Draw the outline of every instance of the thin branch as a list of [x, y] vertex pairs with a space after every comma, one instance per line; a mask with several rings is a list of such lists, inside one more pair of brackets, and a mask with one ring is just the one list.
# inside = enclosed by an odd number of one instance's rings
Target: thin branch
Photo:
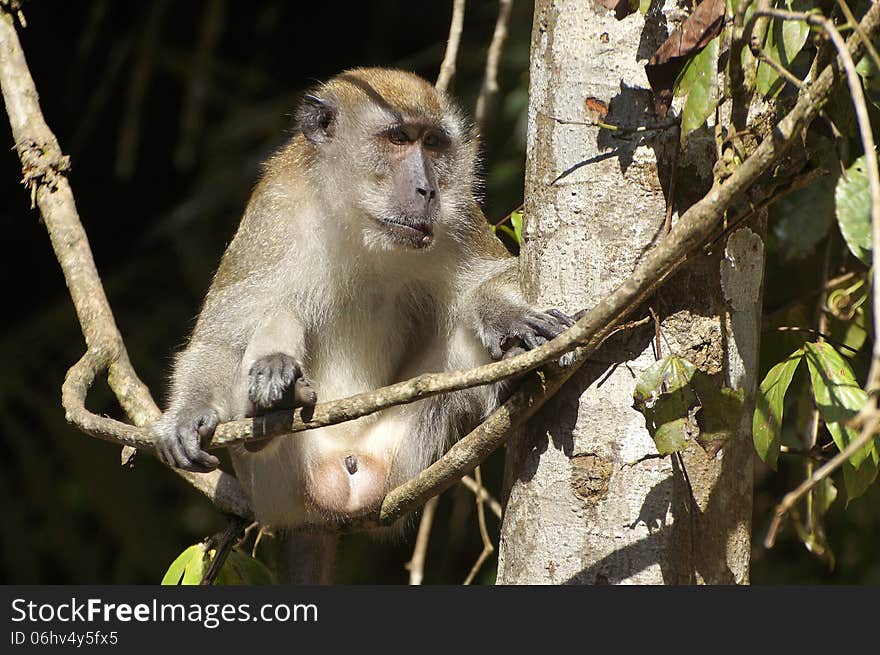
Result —
[[201, 30], [190, 70], [189, 80], [180, 122], [178, 144], [174, 156], [176, 165], [181, 169], [189, 169], [195, 160], [196, 144], [201, 134], [207, 97], [210, 86], [212, 67], [212, 61], [217, 43], [222, 32], [225, 18], [226, 0], [209, 0], [205, 6], [201, 22]]
[[[138, 377], [131, 364], [97, 271], [86, 234], [80, 221], [67, 177], [68, 162], [41, 112], [35, 87], [10, 14], [3, 10], [0, 14], [0, 84], [17, 151], [22, 163], [24, 182], [39, 209], [70, 292], [87, 347], [86, 355], [68, 372], [62, 391], [62, 399], [69, 421], [76, 425], [94, 418], [84, 407], [86, 393], [97, 375], [107, 370], [109, 384], [129, 419], [138, 426], [155, 421], [161, 414], [147, 388]], [[245, 517], [252, 514], [249, 501], [236, 478], [217, 470], [209, 474], [198, 474], [175, 470], [178, 474], [210, 498], [221, 511]], [[110, 440], [120, 444], [136, 445], [140, 439], [130, 442], [113, 436]], [[125, 424], [114, 422], [128, 430], [137, 430]]]
[[799, 332], [811, 334], [825, 340], [839, 348], [846, 349], [854, 354], [858, 354], [859, 350], [848, 345], [834, 338], [825, 332], [817, 329], [810, 328], [799, 326], [778, 326], [773, 329], [780, 332]]
[[453, 11], [447, 43], [446, 49], [435, 86], [436, 89], [442, 92], [447, 92], [452, 81], [455, 75], [456, 67], [456, 62], [462, 30], [465, 7], [465, 0], [454, 0], [453, 5]]
[[769, 66], [780, 76], [805, 93], [809, 93], [807, 85], [804, 81], [799, 79], [786, 68], [765, 53], [758, 40], [753, 38], [750, 43], [750, 49], [755, 57], [761, 62]]
[[488, 505], [493, 514], [500, 520], [502, 517], [502, 508], [498, 500], [493, 497], [484, 487], [480, 485], [471, 477], [466, 475], [462, 477], [461, 481], [462, 485], [475, 494], [481, 497]]
[[409, 580], [409, 585], [421, 585], [423, 580], [427, 548], [429, 544], [430, 536], [436, 510], [439, 500], [439, 496], [435, 496], [426, 502], [423, 509], [413, 553], [412, 557], [405, 567], [410, 573]]
[[239, 517], [234, 517], [229, 522], [226, 528], [222, 534], [212, 539], [214, 548], [215, 552], [214, 556], [208, 569], [203, 576], [200, 585], [207, 586], [212, 585], [226, 560], [233, 546], [238, 540], [248, 521]]
[[[666, 202], [666, 212], [664, 224], [664, 234], [668, 234], [671, 230], [674, 207], [675, 193], [678, 174], [678, 163], [681, 147], [681, 135], [679, 134], [675, 141], [669, 181], [669, 187]], [[680, 131], [680, 123], [679, 125], [679, 133]]]
[[[880, 226], [880, 176], [874, 139], [861, 81], [857, 71], [853, 56], [843, 38], [830, 19], [814, 13], [791, 12], [775, 9], [760, 9], [756, 14], [770, 16], [783, 20], [804, 21], [811, 25], [821, 27], [829, 37], [837, 52], [844, 69], [861, 137], [869, 182], [871, 209], [873, 259], [873, 279], [875, 296], [880, 294]], [[880, 390], [880, 339], [874, 338], [871, 369], [868, 378], [868, 392], [872, 394]], [[872, 33], [861, 25], [855, 30], [854, 37], [857, 37], [864, 50], [872, 37]], [[873, 311], [875, 338], [880, 332], [880, 307], [875, 301]], [[873, 3], [872, 10], [876, 9], [877, 3]]]
[[481, 131], [484, 126], [489, 105], [498, 91], [498, 71], [501, 54], [507, 35], [513, 0], [499, 0], [499, 11], [490, 45], [487, 54], [483, 81], [476, 105], [475, 114], [475, 121], [477, 126]]
[[120, 179], [127, 180], [133, 175], [136, 167], [141, 134], [141, 121], [147, 92], [152, 75], [156, 56], [156, 51], [163, 19], [169, 4], [168, 0], [157, 0], [150, 9], [150, 13], [145, 26], [136, 61], [130, 80], [122, 125], [120, 129], [114, 173]]
[[[471, 569], [463, 584], [465, 586], [470, 585], [482, 566], [495, 549], [488, 533], [485, 515], [484, 500], [481, 494], [476, 494], [476, 502], [479, 530], [483, 545], [483, 549]], [[481, 471], [479, 465], [474, 470], [476, 484], [482, 489], [482, 484]]]
[[772, 548], [784, 517], [804, 495], [835, 471], [862, 447], [875, 437], [880, 426], [880, 416], [875, 409], [865, 420], [859, 435], [834, 457], [818, 469], [794, 490], [787, 494], [777, 507], [774, 518], [764, 542], [765, 548]]
[[872, 42], [863, 31], [857, 20], [845, 0], [837, 0], [837, 3], [845, 17], [849, 25], [853, 26], [855, 30], [859, 35], [865, 45], [868, 53], [873, 60], [876, 67], [880, 70], [880, 55], [877, 51]]

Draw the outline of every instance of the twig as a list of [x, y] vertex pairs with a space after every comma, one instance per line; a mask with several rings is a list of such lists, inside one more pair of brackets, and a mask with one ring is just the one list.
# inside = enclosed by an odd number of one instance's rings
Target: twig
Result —
[[[471, 569], [463, 584], [466, 586], [471, 584], [474, 578], [486, 560], [495, 550], [488, 533], [486, 522], [484, 504], [484, 500], [481, 494], [476, 494], [476, 504], [479, 529], [483, 545], [483, 549]], [[477, 466], [474, 472], [476, 484], [482, 489], [481, 469]]]
[[174, 157], [177, 167], [185, 170], [191, 167], [195, 159], [196, 144], [202, 130], [205, 103], [210, 85], [213, 53], [222, 31], [225, 17], [226, 0], [209, 0], [205, 6], [201, 24], [201, 32], [191, 66], [189, 80], [180, 122], [178, 143]]
[[135, 66], [130, 79], [124, 115], [119, 137], [114, 172], [118, 179], [128, 180], [133, 175], [136, 165], [141, 132], [141, 120], [147, 91], [155, 62], [155, 53], [163, 18], [169, 4], [168, 0], [157, 0], [152, 6], [143, 34]]
[[774, 330], [782, 332], [790, 331], [795, 332], [801, 332], [811, 334], [819, 337], [835, 345], [836, 347], [845, 349], [855, 354], [858, 354], [858, 350], [849, 346], [842, 342], [833, 338], [828, 334], [817, 329], [798, 326], [777, 326]]
[[711, 239], [704, 249], [708, 251], [713, 245], [736, 229], [740, 224], [753, 216], [758, 212], [797, 190], [808, 186], [828, 173], [823, 169], [813, 169], [787, 182], [784, 187], [773, 191], [770, 195], [756, 203], [750, 205], [749, 209], [731, 220], [718, 234]]
[[461, 484], [475, 494], [481, 497], [487, 503], [489, 508], [496, 517], [500, 520], [502, 517], [502, 508], [499, 502], [482, 486], [477, 484], [476, 480], [466, 475], [461, 478]]
[[858, 33], [864, 44], [868, 53], [873, 60], [879, 71], [880, 69], [880, 57], [870, 38], [865, 34], [845, 0], [837, 0], [837, 3], [849, 24], [854, 27], [856, 33]]
[[465, 0], [454, 0], [453, 5], [453, 11], [447, 43], [447, 45], [435, 86], [436, 89], [442, 92], [448, 91], [450, 85], [455, 75], [456, 67], [456, 62], [462, 30], [465, 7]]
[[509, 22], [512, 5], [512, 0], [499, 0], [499, 11], [490, 45], [487, 54], [483, 81], [476, 105], [475, 112], [475, 122], [480, 131], [484, 127], [486, 115], [489, 105], [498, 91], [498, 69], [503, 46], [507, 36]]
[[[878, 165], [874, 139], [861, 81], [852, 55], [846, 43], [831, 20], [814, 13], [791, 12], [775, 9], [761, 9], [755, 13], [785, 20], [804, 21], [811, 25], [821, 27], [830, 38], [837, 52], [844, 69], [861, 137], [869, 181], [871, 208], [873, 261], [873, 279], [875, 297], [880, 293], [880, 231], [880, 171]], [[880, 389], [880, 339], [874, 338], [871, 369], [868, 378], [868, 392], [873, 394]], [[863, 48], [867, 48], [872, 36], [871, 32], [862, 26], [857, 27], [855, 35]], [[873, 311], [875, 333], [880, 333], [880, 307], [875, 301]], [[871, 10], [876, 8], [875, 2]]]
[[219, 538], [214, 537], [215, 554], [208, 569], [205, 573], [200, 583], [203, 587], [212, 585], [226, 560], [230, 551], [247, 523], [247, 521], [239, 517], [234, 517], [229, 522], [228, 526]]
[[664, 233], [667, 234], [671, 231], [676, 185], [678, 174], [678, 163], [681, 146], [681, 140], [680, 135], [675, 141], [672, 161], [665, 219], [664, 224]]
[[860, 274], [854, 271], [850, 271], [831, 279], [821, 288], [813, 290], [801, 297], [796, 298], [770, 311], [765, 313], [762, 319], [762, 324], [766, 326], [770, 324], [773, 318], [783, 313], [792, 307], [797, 305], [816, 295], [820, 295], [846, 282]]
[[[752, 90], [752, 80], [746, 80], [745, 74], [744, 63], [748, 66], [751, 62], [747, 60], [743, 63], [743, 49], [748, 40], [745, 30], [745, 15], [749, 7], [753, 4], [753, 0], [742, 0], [737, 7], [731, 31], [731, 43], [728, 56], [726, 93], [732, 100], [731, 121], [737, 131], [745, 129], [747, 123], [748, 109], [751, 102]], [[747, 58], [751, 56], [750, 51], [745, 52]]]
[[627, 127], [609, 123], [602, 121], [587, 121], [566, 119], [553, 116], [549, 117], [556, 122], [563, 125], [572, 125], [592, 127], [596, 127], [614, 132], [616, 137], [621, 137], [633, 134], [652, 131], [663, 131], [680, 125], [680, 118], [675, 118], [651, 124], [632, 127]]
[[809, 93], [808, 86], [804, 81], [799, 79], [786, 68], [765, 53], [760, 43], [756, 38], [753, 37], [749, 45], [753, 55], [761, 62], [771, 67], [780, 76], [805, 93]]
[[[32, 198], [38, 206], [71, 295], [87, 347], [86, 355], [68, 372], [62, 391], [62, 400], [69, 421], [75, 424], [95, 418], [85, 407], [85, 396], [96, 376], [107, 370], [109, 384], [129, 419], [138, 427], [155, 420], [161, 415], [147, 388], [138, 377], [131, 364], [95, 266], [88, 240], [77, 213], [72, 191], [66, 176], [67, 160], [41, 112], [35, 87], [10, 14], [0, 10], [0, 84], [17, 151], [22, 163], [24, 179]], [[225, 513], [246, 517], [252, 514], [249, 501], [237, 480], [221, 471], [199, 474], [176, 470], [178, 474], [207, 496]], [[127, 444], [125, 440], [113, 439], [116, 443]], [[138, 429], [118, 423], [128, 429]]]
[[430, 538], [430, 535], [439, 498], [439, 496], [435, 496], [426, 502], [423, 508], [416, 540], [412, 557], [409, 562], [405, 565], [405, 569], [409, 571], [409, 585], [421, 585], [424, 577], [424, 566], [426, 558], [426, 553]]
[[880, 417], [875, 408], [865, 421], [858, 437], [852, 441], [840, 452], [817, 470], [794, 490], [788, 493], [779, 504], [764, 543], [765, 548], [772, 548], [773, 546], [783, 518], [803, 496], [835, 471], [855, 453], [876, 436], [880, 422]]
[[663, 358], [661, 344], [661, 329], [660, 324], [661, 322], [656, 312], [653, 307], [649, 307], [649, 312], [654, 323], [655, 340], [655, 360], [659, 360]]

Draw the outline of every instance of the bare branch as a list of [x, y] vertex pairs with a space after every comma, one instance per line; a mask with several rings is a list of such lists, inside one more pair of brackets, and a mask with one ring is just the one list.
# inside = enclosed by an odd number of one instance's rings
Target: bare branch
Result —
[[225, 16], [226, 0], [210, 0], [206, 3], [201, 24], [201, 31], [191, 66], [189, 80], [180, 122], [178, 143], [175, 153], [175, 164], [182, 169], [190, 169], [195, 159], [195, 152], [196, 143], [201, 134], [204, 117], [205, 104], [210, 86], [211, 65], [216, 45], [222, 32]]
[[224, 532], [212, 538], [213, 544], [209, 543], [209, 548], [213, 545], [215, 552], [214, 556], [208, 569], [204, 574], [200, 584], [204, 586], [209, 586], [213, 584], [234, 545], [242, 534], [244, 529], [248, 521], [239, 517], [234, 517], [229, 522]]
[[[135, 425], [143, 425], [158, 418], [160, 413], [147, 388], [138, 377], [130, 362], [94, 263], [87, 236], [80, 221], [66, 173], [68, 165], [55, 136], [46, 123], [39, 106], [37, 93], [10, 14], [0, 10], [0, 84], [17, 151], [22, 163], [24, 182], [40, 211], [72, 298], [88, 351], [67, 375], [62, 394], [68, 420], [77, 425], [99, 419], [85, 409], [85, 395], [97, 375], [107, 369], [109, 384], [126, 414]], [[242, 516], [251, 516], [249, 501], [235, 478], [219, 471], [206, 475], [189, 473], [177, 470], [179, 474], [210, 498], [221, 511]], [[142, 438], [149, 432], [138, 432], [136, 428], [115, 421], [108, 426], [112, 432], [101, 437], [121, 444], [149, 446]], [[97, 422], [93, 428], [107, 431], [108, 425]], [[126, 438], [118, 438], [117, 431], [121, 428]]]
[[[464, 582], [465, 586], [470, 585], [482, 566], [495, 549], [489, 536], [485, 517], [484, 500], [482, 495], [478, 493], [476, 497], [478, 524], [483, 546], [482, 550]], [[481, 471], [479, 465], [475, 469], [475, 478], [478, 488], [482, 489], [482, 484]]]
[[465, 0], [454, 0], [453, 5], [453, 13], [445, 53], [435, 85], [436, 89], [442, 92], [447, 92], [452, 81], [455, 75], [457, 57], [463, 25], [465, 6]]
[[141, 131], [141, 121], [146, 95], [152, 75], [156, 54], [156, 49], [163, 19], [169, 4], [168, 0], [157, 0], [151, 8], [138, 51], [136, 63], [129, 82], [128, 92], [122, 125], [120, 129], [114, 174], [119, 178], [127, 180], [133, 175], [136, 167]]
[[488, 49], [483, 81], [476, 105], [475, 114], [475, 121], [478, 128], [482, 131], [489, 105], [498, 91], [498, 71], [500, 59], [507, 33], [512, 5], [512, 0], [499, 0], [499, 11], [490, 45]]
[[461, 480], [462, 485], [478, 496], [482, 498], [488, 505], [493, 514], [500, 520], [502, 517], [502, 508], [498, 500], [493, 497], [483, 486], [478, 484], [474, 479], [469, 476], [463, 476]]
[[877, 435], [880, 424], [880, 416], [874, 407], [865, 419], [859, 436], [851, 442], [833, 458], [818, 469], [794, 490], [788, 493], [778, 505], [770, 528], [764, 542], [765, 548], [772, 548], [784, 517], [806, 493], [813, 489], [816, 485], [835, 471], [861, 448]]
[[410, 572], [409, 581], [409, 585], [421, 585], [424, 577], [424, 567], [427, 549], [429, 542], [436, 509], [439, 501], [439, 496], [434, 496], [425, 503], [422, 513], [413, 554], [411, 560], [404, 566]]

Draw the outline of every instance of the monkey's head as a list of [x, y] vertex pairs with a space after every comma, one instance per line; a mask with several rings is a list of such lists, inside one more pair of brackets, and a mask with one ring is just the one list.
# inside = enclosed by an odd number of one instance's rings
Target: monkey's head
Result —
[[305, 96], [295, 115], [313, 184], [342, 220], [355, 220], [355, 228], [362, 231], [364, 244], [373, 249], [426, 249], [456, 231], [467, 219], [474, 195], [476, 138], [451, 100], [419, 76], [398, 70], [361, 68], [341, 73]]

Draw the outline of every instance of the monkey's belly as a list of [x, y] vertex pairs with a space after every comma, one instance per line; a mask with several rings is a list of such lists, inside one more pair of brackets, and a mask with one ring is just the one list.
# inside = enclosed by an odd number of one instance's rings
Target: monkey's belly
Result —
[[277, 527], [297, 527], [307, 525], [324, 524], [365, 515], [378, 508], [389, 488], [390, 472], [402, 440], [410, 430], [410, 413], [393, 408], [372, 418], [304, 432], [297, 435], [276, 439], [260, 452], [250, 453], [239, 447], [232, 453], [236, 473], [252, 499], [257, 520]]

